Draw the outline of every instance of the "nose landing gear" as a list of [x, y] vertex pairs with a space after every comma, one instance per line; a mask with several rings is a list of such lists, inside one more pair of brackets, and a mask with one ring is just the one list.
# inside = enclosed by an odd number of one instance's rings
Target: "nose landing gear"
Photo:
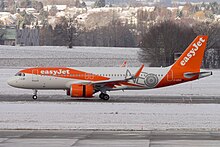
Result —
[[32, 95], [33, 100], [37, 100], [37, 90], [36, 89], [32, 91], [34, 91], [33, 97]]
[[108, 94], [104, 93], [100, 93], [99, 98], [106, 101], [110, 99], [108, 98], [110, 98]]

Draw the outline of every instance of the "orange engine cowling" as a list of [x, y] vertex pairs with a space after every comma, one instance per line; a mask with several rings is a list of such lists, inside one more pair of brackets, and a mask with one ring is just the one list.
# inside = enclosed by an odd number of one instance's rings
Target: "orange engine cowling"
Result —
[[76, 84], [72, 84], [70, 90], [70, 96], [73, 97], [92, 97], [94, 92], [94, 88], [93, 85], [88, 85]]

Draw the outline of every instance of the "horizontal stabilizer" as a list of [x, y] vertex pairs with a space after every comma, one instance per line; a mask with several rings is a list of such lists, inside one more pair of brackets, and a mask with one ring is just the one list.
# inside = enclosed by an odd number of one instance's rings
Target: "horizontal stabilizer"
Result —
[[192, 72], [187, 72], [189, 73], [184, 73], [184, 77], [187, 78], [191, 78], [195, 76], [198, 76], [198, 78], [203, 78], [209, 76], [210, 76], [214, 73], [210, 72], [194, 72], [196, 73]]

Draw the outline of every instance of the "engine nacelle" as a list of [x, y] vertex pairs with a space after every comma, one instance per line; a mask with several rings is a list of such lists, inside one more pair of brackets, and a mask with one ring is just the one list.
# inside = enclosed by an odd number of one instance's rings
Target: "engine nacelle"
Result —
[[93, 85], [88, 85], [76, 84], [72, 84], [70, 90], [70, 96], [73, 97], [92, 97], [94, 92], [94, 88]]

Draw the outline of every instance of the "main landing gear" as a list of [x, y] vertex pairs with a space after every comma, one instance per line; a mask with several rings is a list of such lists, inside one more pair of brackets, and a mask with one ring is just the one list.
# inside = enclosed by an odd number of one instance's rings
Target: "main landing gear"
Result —
[[34, 92], [33, 97], [32, 95], [33, 100], [37, 100], [37, 90], [33, 90]]
[[106, 101], [110, 99], [108, 98], [110, 98], [108, 94], [102, 93], [100, 93], [99, 98], [103, 100], [107, 100]]

